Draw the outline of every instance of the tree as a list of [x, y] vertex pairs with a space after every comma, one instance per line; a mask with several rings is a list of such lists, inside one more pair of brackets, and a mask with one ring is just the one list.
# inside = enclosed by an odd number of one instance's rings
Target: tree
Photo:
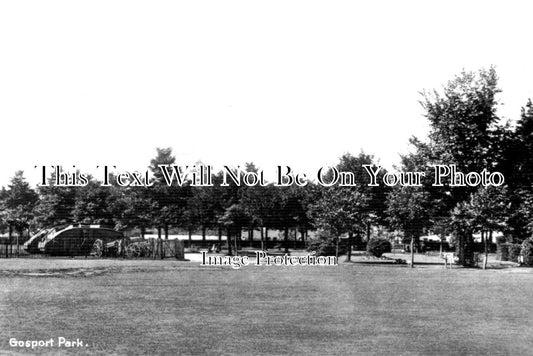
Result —
[[151, 215], [158, 229], [158, 236], [161, 237], [161, 229], [163, 229], [165, 234], [165, 239], [168, 239], [168, 232], [171, 225], [179, 226], [185, 224], [187, 220], [187, 202], [191, 193], [190, 184], [187, 182], [180, 186], [174, 185], [169, 186], [166, 182], [163, 174], [159, 166], [162, 165], [174, 165], [176, 160], [172, 153], [172, 148], [156, 148], [157, 153], [156, 157], [151, 160], [149, 167], [155, 178], [154, 185], [151, 190], [151, 199], [156, 203], [151, 205], [154, 209]]
[[[443, 89], [442, 95], [436, 91], [423, 93], [423, 99], [421, 103], [425, 111], [425, 115], [430, 123], [429, 143], [422, 143], [417, 140], [412, 140], [419, 156], [425, 159], [425, 164], [429, 166], [436, 164], [456, 165], [457, 171], [464, 172], [480, 172], [484, 169], [491, 171], [497, 169], [504, 156], [503, 143], [507, 142], [508, 127], [501, 124], [496, 112], [498, 103], [496, 97], [500, 91], [497, 86], [497, 76], [494, 67], [487, 70], [481, 70], [476, 73], [472, 72], [463, 72], [448, 83]], [[432, 195], [442, 206], [442, 213], [449, 217], [454, 209], [458, 208], [457, 213], [461, 212], [459, 205], [469, 199], [470, 194], [474, 193], [477, 188], [468, 186], [446, 187], [439, 187], [440, 192], [430, 191]], [[461, 230], [455, 231], [459, 239], [457, 246], [460, 263], [464, 263], [466, 244], [472, 241], [471, 230], [455, 222], [454, 226]]]
[[3, 216], [2, 220], [6, 222], [9, 228], [9, 242], [11, 245], [11, 233], [14, 228], [17, 233], [17, 253], [18, 255], [19, 243], [19, 237], [23, 236], [23, 231], [29, 228], [30, 224], [34, 217], [34, 209], [38, 199], [38, 195], [30, 186], [23, 176], [23, 171], [17, 171], [11, 180], [7, 190], [2, 193], [3, 197]]
[[477, 191], [471, 195], [470, 199], [465, 206], [467, 219], [470, 219], [465, 223], [470, 225], [476, 231], [480, 231], [484, 245], [484, 253], [485, 257], [483, 263], [483, 269], [486, 269], [488, 256], [488, 244], [492, 239], [492, 235], [493, 231], [502, 230], [505, 225], [507, 213], [508, 201], [507, 188], [491, 187], [479, 187]]
[[47, 228], [59, 225], [68, 224], [74, 222], [73, 212], [76, 201], [76, 192], [79, 187], [65, 186], [54, 186], [55, 176], [54, 174], [49, 180], [49, 184], [38, 186], [37, 191], [39, 196], [39, 200], [35, 210], [35, 223], [41, 228]]
[[91, 177], [87, 177], [89, 178], [88, 184], [81, 187], [77, 187], [74, 206], [72, 213], [73, 221], [84, 224], [99, 224], [111, 226], [114, 225], [114, 217], [113, 212], [109, 209], [111, 202], [115, 202], [116, 200], [111, 194], [111, 187], [103, 186], [101, 182], [95, 180]]
[[396, 186], [388, 196], [387, 201], [388, 209], [387, 209], [389, 221], [392, 227], [396, 228], [404, 232], [404, 236], [410, 238], [411, 264], [412, 268], [414, 265], [414, 252], [415, 246], [418, 246], [420, 237], [424, 229], [430, 225], [431, 211], [431, 201], [427, 192], [422, 187]]
[[[374, 165], [374, 157], [361, 152], [356, 158], [348, 153], [342, 156], [335, 168], [340, 172], [350, 172], [350, 186], [343, 186], [337, 185], [319, 188], [319, 196], [315, 203], [311, 205], [311, 216], [314, 220], [316, 227], [332, 232], [338, 236], [348, 234], [349, 243], [347, 261], [351, 259], [351, 248], [356, 237], [360, 243], [362, 235], [366, 233], [368, 242], [370, 235], [371, 225], [387, 223], [384, 218], [386, 209], [385, 198], [388, 188], [380, 184], [376, 187], [369, 186], [370, 177], [364, 170], [363, 165]], [[331, 169], [324, 177], [324, 182], [331, 182], [333, 173]], [[378, 174], [379, 180], [385, 175], [385, 170], [381, 169]]]
[[233, 204], [225, 210], [224, 215], [218, 221], [227, 228], [228, 248], [228, 254], [232, 256], [230, 239], [233, 235], [235, 246], [234, 244], [236, 254], [238, 247], [237, 244], [237, 240], [240, 235], [243, 226], [247, 226], [249, 223], [249, 218], [242, 207], [238, 204]]
[[144, 236], [147, 228], [152, 226], [153, 216], [154, 213], [157, 209], [157, 203], [152, 200], [150, 196], [150, 187], [129, 187], [127, 188], [123, 188], [124, 195], [122, 200], [118, 202], [114, 209], [116, 212], [122, 205], [122, 225], [129, 227], [136, 227], [140, 229], [142, 238]]
[[[241, 187], [241, 203], [245, 212], [249, 216], [251, 225], [250, 229], [257, 227], [261, 227], [261, 249], [264, 250], [264, 242], [265, 236], [263, 228], [265, 228], [268, 234], [268, 228], [272, 228], [276, 225], [275, 220], [277, 213], [279, 199], [278, 188], [271, 183], [265, 186], [258, 185]], [[257, 173], [260, 170], [252, 163], [246, 163], [246, 172], [253, 172]], [[248, 236], [253, 240], [253, 235]]]
[[508, 190], [510, 208], [508, 212], [509, 216], [504, 231], [508, 238], [509, 242], [519, 243], [531, 236], [532, 231], [528, 228], [533, 222], [533, 214], [532, 216], [529, 202], [533, 200], [533, 104], [530, 98], [524, 107], [522, 107], [521, 116], [517, 122], [514, 131], [508, 133], [504, 147], [503, 159], [500, 165], [500, 170], [506, 178]]

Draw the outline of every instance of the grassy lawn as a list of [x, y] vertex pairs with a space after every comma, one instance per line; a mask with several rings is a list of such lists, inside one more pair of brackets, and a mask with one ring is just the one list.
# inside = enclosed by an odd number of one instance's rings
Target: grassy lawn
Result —
[[[426, 268], [410, 269], [403, 265], [342, 264], [336, 267], [264, 267], [248, 266], [238, 270], [220, 267], [202, 267], [193, 262], [155, 261], [29, 259], [25, 260], [0, 260], [0, 354], [24, 352], [29, 350], [9, 347], [9, 339], [34, 340], [62, 337], [85, 340], [89, 347], [68, 351], [74, 354], [289, 354], [306, 353], [314, 355], [339, 354], [496, 354], [531, 354], [533, 321], [528, 308], [533, 294], [533, 270], [525, 268], [481, 270]], [[65, 349], [41, 349], [35, 352], [55, 354]], [[51, 276], [40, 275], [58, 269], [64, 270]]]

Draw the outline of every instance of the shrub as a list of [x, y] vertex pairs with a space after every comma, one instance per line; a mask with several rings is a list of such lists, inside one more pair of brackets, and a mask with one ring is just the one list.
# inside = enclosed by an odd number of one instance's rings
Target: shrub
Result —
[[367, 247], [367, 252], [376, 257], [380, 257], [385, 253], [391, 252], [391, 248], [392, 248], [390, 241], [380, 238], [373, 238], [368, 242]]
[[[319, 231], [318, 235], [318, 239], [309, 242], [308, 251], [314, 251], [317, 256], [335, 256], [337, 252], [337, 248], [338, 238], [331, 234], [323, 231]], [[338, 248], [338, 254], [341, 255], [347, 253], [347, 247], [346, 242], [340, 240]]]
[[515, 262], [517, 262], [519, 255], [520, 257], [521, 248], [522, 248], [521, 244], [511, 244], [510, 248], [509, 249], [509, 260]]
[[518, 256], [520, 256], [522, 245], [520, 244], [507, 243], [503, 243], [499, 245], [499, 251], [500, 259], [503, 261], [511, 261], [515, 262], [518, 260]]
[[529, 239], [523, 241], [522, 245], [521, 246], [521, 250], [520, 254], [523, 258], [523, 263], [527, 265], [533, 265], [533, 239], [529, 237]]
[[498, 254], [501, 261], [508, 261], [508, 254], [509, 256], [508, 245], [510, 244], [504, 243], [500, 243], [498, 246]]

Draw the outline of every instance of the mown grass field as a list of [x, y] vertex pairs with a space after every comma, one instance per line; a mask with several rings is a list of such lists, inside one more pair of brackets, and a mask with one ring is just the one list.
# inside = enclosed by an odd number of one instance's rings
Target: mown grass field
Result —
[[494, 355], [531, 354], [533, 347], [533, 320], [530, 307], [533, 294], [533, 270], [525, 268], [494, 269], [485, 271], [461, 269], [445, 270], [439, 267], [409, 269], [403, 265], [342, 264], [336, 267], [262, 267], [248, 266], [238, 270], [220, 267], [202, 267], [196, 262], [158, 261], [39, 259], [2, 260], [0, 264], [0, 354], [32, 353], [29, 349], [9, 347], [9, 338], [33, 340], [63, 337], [82, 340], [90, 346], [76, 349], [40, 348], [33, 353], [111, 354], [128, 355], [155, 354], [167, 355], [228, 354], [264, 355], [277, 354], [387, 354]]

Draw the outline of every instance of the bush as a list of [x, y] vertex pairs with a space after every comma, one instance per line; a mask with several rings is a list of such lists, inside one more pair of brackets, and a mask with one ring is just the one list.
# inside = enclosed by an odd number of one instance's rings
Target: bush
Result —
[[533, 239], [529, 237], [529, 239], [523, 241], [522, 245], [521, 246], [521, 250], [520, 254], [523, 258], [523, 263], [527, 265], [533, 265]]
[[520, 257], [521, 247], [522, 247], [521, 244], [511, 244], [510, 248], [509, 249], [509, 260], [515, 262], [517, 262], [519, 255]]
[[521, 253], [522, 245], [520, 244], [507, 243], [503, 243], [499, 245], [499, 253], [501, 261], [511, 261], [516, 262]]
[[[317, 256], [335, 256], [337, 252], [337, 248], [338, 238], [333, 235], [323, 231], [318, 232], [318, 239], [309, 242], [307, 250], [313, 252], [315, 252]], [[347, 253], [347, 246], [346, 242], [341, 240], [338, 247], [338, 254], [341, 255]]]
[[385, 253], [391, 252], [392, 246], [390, 242], [390, 241], [380, 238], [373, 238], [368, 242], [367, 247], [367, 252], [376, 257], [380, 257]]

